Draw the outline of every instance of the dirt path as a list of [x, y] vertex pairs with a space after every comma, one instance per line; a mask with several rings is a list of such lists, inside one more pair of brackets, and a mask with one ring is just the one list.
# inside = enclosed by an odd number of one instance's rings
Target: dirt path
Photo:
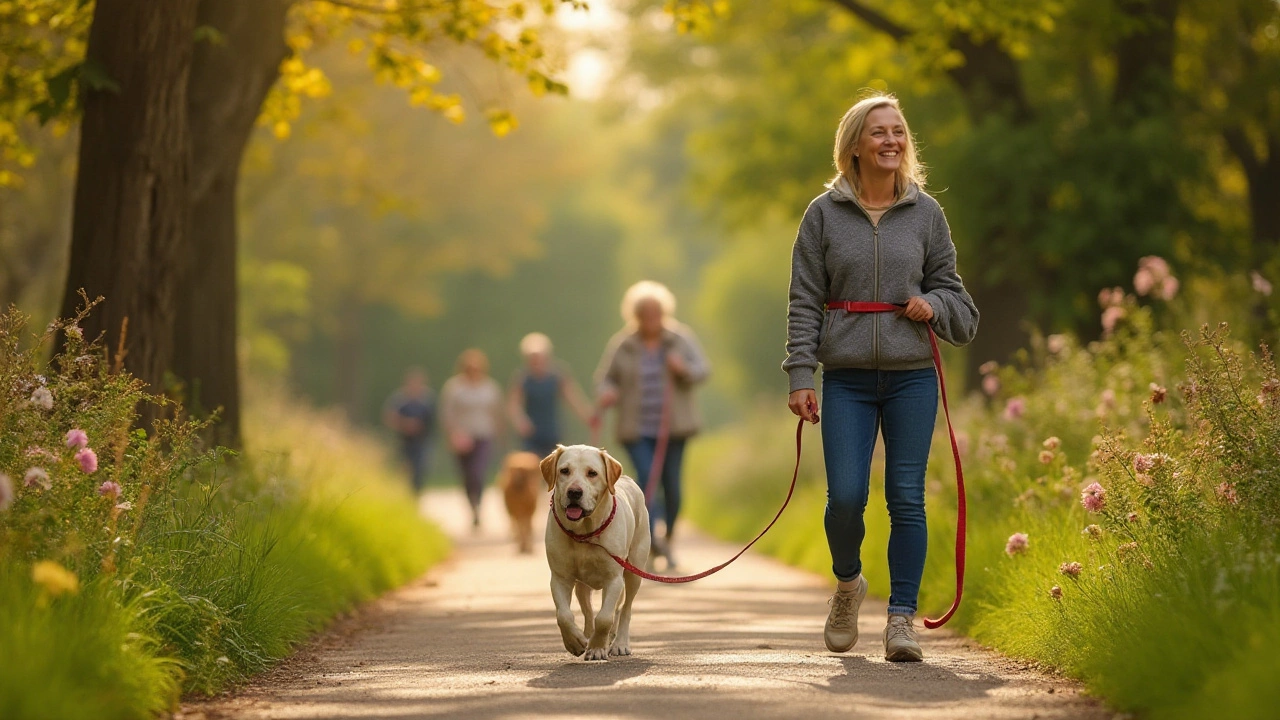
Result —
[[[924, 664], [884, 663], [879, 644], [885, 605], [869, 597], [862, 611], [861, 640], [851, 653], [841, 656], [825, 652], [820, 635], [829, 591], [824, 580], [751, 554], [716, 576], [683, 587], [646, 583], [637, 599], [632, 630], [634, 656], [589, 664], [567, 655], [561, 644], [548, 588], [549, 573], [540, 546], [533, 556], [518, 556], [506, 538], [506, 523], [496, 496], [487, 497], [485, 531], [472, 534], [461, 494], [444, 492], [428, 495], [423, 507], [458, 539], [455, 556], [420, 582], [378, 600], [233, 697], [185, 706], [181, 718], [524, 718], [802, 718], [1111, 718], [1113, 714], [1064, 680], [1043, 676], [944, 631], [923, 632]], [[690, 538], [680, 546], [682, 563], [689, 568], [709, 567], [732, 553], [724, 543]]]

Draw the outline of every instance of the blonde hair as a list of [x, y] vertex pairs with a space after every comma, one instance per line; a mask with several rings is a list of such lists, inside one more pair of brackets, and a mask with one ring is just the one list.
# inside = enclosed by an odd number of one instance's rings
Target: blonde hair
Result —
[[865, 127], [866, 120], [871, 111], [885, 107], [892, 107], [901, 117], [906, 139], [901, 163], [896, 173], [895, 194], [900, 198], [906, 191], [909, 183], [913, 182], [922, 190], [926, 185], [926, 168], [918, 158], [915, 142], [897, 98], [891, 94], [876, 93], [858, 101], [845, 113], [840, 122], [836, 133], [833, 153], [837, 174], [827, 186], [832, 188], [842, 177], [846, 179], [856, 195], [861, 195], [862, 187], [858, 173], [859, 161], [853, 154]]
[[473, 362], [479, 367], [484, 374], [488, 374], [489, 370], [489, 362], [486, 354], [481, 350], [477, 348], [469, 348], [461, 353], [456, 362], [456, 372], [461, 373], [465, 372], [467, 366]]
[[674, 296], [666, 286], [655, 281], [643, 280], [629, 287], [624, 294], [621, 305], [621, 314], [625, 323], [634, 324], [636, 320], [636, 313], [640, 305], [647, 301], [657, 302], [662, 311], [665, 319], [673, 316], [676, 308], [676, 301]]
[[526, 356], [542, 353], [548, 355], [552, 353], [553, 346], [549, 337], [543, 333], [537, 332], [533, 332], [528, 334], [522, 338], [519, 344], [519, 348], [522, 355]]

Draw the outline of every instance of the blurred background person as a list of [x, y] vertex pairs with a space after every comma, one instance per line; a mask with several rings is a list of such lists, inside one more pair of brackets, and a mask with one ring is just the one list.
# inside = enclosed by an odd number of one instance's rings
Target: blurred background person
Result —
[[457, 460], [473, 515], [473, 528], [480, 526], [480, 501], [494, 450], [496, 439], [501, 428], [502, 391], [499, 385], [489, 374], [489, 360], [482, 351], [473, 348], [465, 351], [458, 358], [455, 374], [444, 383], [441, 392], [441, 416], [451, 449]]
[[544, 457], [552, 452], [563, 438], [560, 420], [560, 401], [564, 400], [584, 424], [590, 424], [593, 408], [567, 368], [554, 357], [552, 341], [544, 334], [536, 332], [527, 335], [519, 342], [524, 364], [513, 376], [508, 388], [508, 416], [514, 428], [521, 438], [522, 449]]
[[416, 495], [424, 488], [431, 463], [434, 442], [437, 405], [435, 395], [429, 386], [427, 374], [423, 368], [415, 366], [406, 371], [401, 384], [385, 401], [382, 414], [383, 423], [399, 436], [401, 452], [407, 464], [411, 485]]
[[[701, 420], [694, 396], [694, 387], [707, 379], [711, 368], [692, 330], [674, 319], [676, 300], [667, 287], [654, 281], [642, 281], [630, 287], [624, 295], [621, 310], [625, 326], [609, 341], [596, 372], [599, 410], [617, 405], [616, 435], [631, 456], [635, 478], [650, 494], [650, 515], [651, 531], [659, 518], [665, 522], [665, 536], [653, 534], [654, 552], [665, 557], [668, 569], [676, 566], [672, 546], [673, 532], [681, 502], [681, 471], [686, 441], [700, 430]], [[657, 488], [647, 488], [656, 453], [665, 434], [666, 447]]]

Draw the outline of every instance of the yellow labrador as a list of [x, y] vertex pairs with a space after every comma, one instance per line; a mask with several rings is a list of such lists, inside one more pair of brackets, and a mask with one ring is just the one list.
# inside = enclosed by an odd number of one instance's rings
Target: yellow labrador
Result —
[[[625, 558], [636, 567], [645, 567], [651, 546], [648, 515], [643, 492], [635, 481], [623, 475], [621, 464], [602, 449], [580, 444], [568, 447], [560, 446], [540, 462], [542, 474], [553, 494], [545, 541], [551, 574], [551, 590], [565, 647], [572, 654], [590, 660], [605, 660], [611, 655], [631, 655], [629, 629], [633, 603], [642, 579], [622, 569], [609, 554]], [[575, 593], [585, 618], [583, 630], [577, 627], [570, 602]], [[593, 616], [591, 598], [592, 590], [603, 590], [600, 612]], [[569, 536], [569, 532], [585, 537], [594, 534], [587, 542], [580, 542]]]

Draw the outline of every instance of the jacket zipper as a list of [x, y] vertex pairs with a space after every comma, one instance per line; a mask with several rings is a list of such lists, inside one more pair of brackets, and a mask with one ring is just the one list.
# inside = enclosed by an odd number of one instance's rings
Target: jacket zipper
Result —
[[[878, 223], [873, 223], [873, 251], [874, 255], [873, 276], [874, 292], [873, 301], [879, 302], [879, 240]], [[879, 369], [880, 364], [879, 359], [879, 313], [873, 313], [873, 348], [874, 360], [876, 369]]]

